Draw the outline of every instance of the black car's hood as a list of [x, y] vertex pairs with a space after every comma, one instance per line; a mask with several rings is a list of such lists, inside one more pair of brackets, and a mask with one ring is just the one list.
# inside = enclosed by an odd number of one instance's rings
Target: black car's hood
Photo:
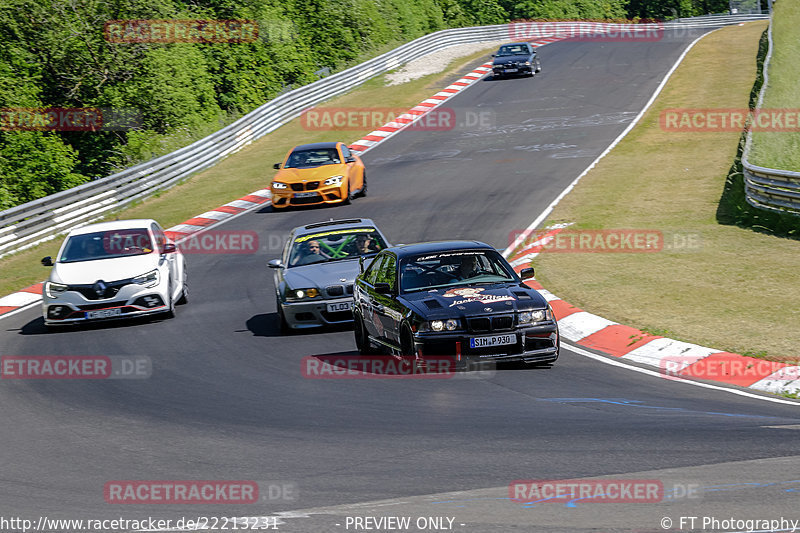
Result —
[[503, 65], [511, 63], [523, 63], [530, 60], [531, 56], [526, 54], [527, 55], [518, 55], [510, 56], [496, 57], [493, 62], [493, 65]]
[[488, 313], [495, 313], [512, 312], [517, 310], [540, 309], [546, 307], [546, 300], [535, 290], [521, 284], [505, 283], [503, 284], [482, 284], [458, 286], [432, 290], [407, 293], [400, 296], [417, 314], [428, 319], [459, 316], [484, 315]]

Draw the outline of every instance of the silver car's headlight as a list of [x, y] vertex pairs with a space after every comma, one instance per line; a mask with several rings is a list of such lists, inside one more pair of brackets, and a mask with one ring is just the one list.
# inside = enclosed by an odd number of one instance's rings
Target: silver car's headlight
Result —
[[345, 177], [342, 175], [336, 175], [338, 176], [333, 176], [329, 178], [324, 181], [323, 185], [327, 186], [334, 185], [340, 185]]
[[290, 301], [304, 300], [304, 299], [317, 297], [319, 293], [318, 289], [314, 288], [309, 288], [305, 289], [287, 289], [285, 295], [286, 293], [286, 299]]
[[159, 284], [160, 278], [158, 270], [153, 270], [145, 274], [132, 278], [132, 282], [136, 284], [142, 285], [145, 287], [153, 287]]
[[286, 189], [287, 187], [287, 185], [283, 183], [279, 182], [273, 182], [272, 184], [272, 188], [275, 189]]
[[64, 284], [49, 281], [45, 283], [45, 291], [46, 295], [50, 298], [54, 298], [68, 290], [68, 286]]

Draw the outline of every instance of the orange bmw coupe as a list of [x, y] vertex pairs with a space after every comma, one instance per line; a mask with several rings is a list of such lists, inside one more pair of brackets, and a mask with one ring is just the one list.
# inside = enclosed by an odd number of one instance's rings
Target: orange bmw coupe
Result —
[[274, 167], [278, 172], [273, 179], [271, 184], [272, 204], [274, 208], [280, 209], [292, 206], [341, 203], [349, 204], [353, 198], [367, 195], [367, 180], [364, 164], [358, 156], [353, 154], [343, 142], [325, 142], [297, 146], [290, 150], [282, 164], [277, 162]]

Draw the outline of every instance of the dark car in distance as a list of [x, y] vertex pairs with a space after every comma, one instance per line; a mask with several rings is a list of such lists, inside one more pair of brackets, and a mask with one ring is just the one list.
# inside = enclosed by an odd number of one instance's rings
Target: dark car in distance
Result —
[[496, 54], [493, 54], [492, 72], [494, 77], [502, 77], [508, 75], [519, 75], [519, 74], [532, 76], [541, 71], [541, 63], [537, 53], [533, 46], [528, 43], [522, 42], [502, 45]]
[[366, 270], [356, 278], [354, 289], [354, 327], [356, 344], [361, 354], [370, 354], [382, 349], [399, 356], [455, 356], [456, 366], [468, 367], [475, 363], [508, 361], [541, 364], [554, 363], [558, 357], [560, 345], [558, 326], [551, 308], [541, 294], [525, 285], [523, 279], [533, 278], [533, 269], [524, 269], [519, 276], [497, 250], [479, 241], [446, 241], [397, 246], [382, 250]]

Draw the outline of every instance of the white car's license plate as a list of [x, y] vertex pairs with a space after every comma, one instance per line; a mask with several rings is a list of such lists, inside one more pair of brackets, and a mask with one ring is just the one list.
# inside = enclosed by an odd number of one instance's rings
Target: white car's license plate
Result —
[[335, 312], [348, 311], [352, 310], [352, 302], [340, 302], [338, 303], [331, 303], [327, 304], [327, 310], [331, 313]]
[[479, 348], [515, 344], [516, 342], [516, 336], [512, 334], [507, 334], [503, 335], [499, 335], [470, 338], [470, 348]]
[[111, 309], [105, 309], [93, 311], [86, 311], [86, 319], [93, 319], [108, 318], [117, 316], [121, 315], [121, 308], [113, 308]]
[[516, 72], [519, 70], [515, 68], [507, 68], [503, 71], [508, 72]]
[[303, 198], [319, 196], [317, 192], [301, 192], [299, 193], [295, 193], [294, 196], [296, 198]]

